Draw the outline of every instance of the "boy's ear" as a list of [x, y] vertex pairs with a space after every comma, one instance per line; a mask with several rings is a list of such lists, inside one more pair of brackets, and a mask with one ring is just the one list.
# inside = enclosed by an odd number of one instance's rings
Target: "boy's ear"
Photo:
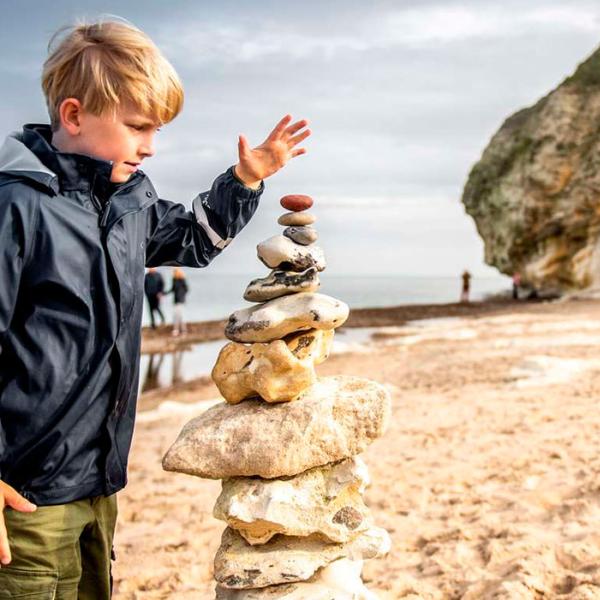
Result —
[[59, 107], [60, 126], [71, 135], [79, 135], [81, 128], [81, 118], [83, 110], [81, 103], [78, 99], [70, 97], [63, 100]]

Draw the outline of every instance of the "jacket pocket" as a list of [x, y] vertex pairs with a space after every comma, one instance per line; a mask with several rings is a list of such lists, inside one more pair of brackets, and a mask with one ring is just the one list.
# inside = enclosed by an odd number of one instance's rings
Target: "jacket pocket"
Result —
[[28, 600], [52, 600], [55, 598], [58, 581], [58, 573], [54, 571], [30, 569], [12, 568], [8, 566], [0, 568], [0, 600], [13, 600], [17, 599]]

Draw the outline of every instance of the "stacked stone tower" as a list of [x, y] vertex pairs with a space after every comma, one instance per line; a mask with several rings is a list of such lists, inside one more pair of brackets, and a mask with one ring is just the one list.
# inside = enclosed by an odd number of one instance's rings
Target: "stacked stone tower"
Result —
[[280, 204], [289, 211], [277, 220], [286, 229], [258, 245], [258, 258], [273, 271], [267, 276], [250, 282], [243, 297], [258, 304], [231, 314], [225, 332], [230, 341], [221, 351], [211, 375], [226, 402], [213, 407], [186, 425], [164, 459], [163, 468], [222, 481], [222, 490], [214, 509], [214, 516], [228, 523], [215, 559], [216, 599], [221, 600], [371, 600], [376, 597], [366, 589], [360, 577], [363, 559], [385, 556], [390, 546], [388, 533], [375, 526], [362, 496], [369, 481], [366, 467], [357, 455], [385, 431], [391, 410], [388, 392], [376, 382], [355, 377], [316, 378], [315, 365], [327, 360], [336, 328], [345, 323], [349, 310], [343, 302], [317, 292], [320, 286], [319, 275], [326, 267], [322, 250], [316, 244], [315, 217], [306, 211], [313, 205], [311, 197], [296, 195], [283, 197]]

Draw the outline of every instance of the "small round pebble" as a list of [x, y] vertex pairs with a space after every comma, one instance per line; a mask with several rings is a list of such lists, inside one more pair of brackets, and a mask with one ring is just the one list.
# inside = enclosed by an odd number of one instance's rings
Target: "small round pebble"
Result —
[[302, 211], [310, 208], [313, 204], [313, 200], [309, 195], [294, 194], [285, 196], [280, 199], [280, 203], [282, 207], [289, 211], [296, 212]]
[[301, 245], [308, 245], [314, 243], [318, 238], [317, 230], [310, 226], [292, 226], [286, 228], [283, 232], [284, 236]]
[[309, 213], [301, 212], [290, 212], [284, 214], [280, 216], [278, 220], [278, 224], [285, 226], [300, 226], [313, 224], [316, 220], [315, 216]]

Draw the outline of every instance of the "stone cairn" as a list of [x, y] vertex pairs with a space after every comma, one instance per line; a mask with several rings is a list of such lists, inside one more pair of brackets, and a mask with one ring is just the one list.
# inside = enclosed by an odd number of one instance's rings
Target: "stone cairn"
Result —
[[216, 405], [187, 424], [163, 459], [164, 469], [222, 481], [222, 491], [214, 508], [214, 516], [227, 523], [214, 564], [217, 600], [374, 600], [361, 580], [362, 560], [386, 555], [391, 545], [387, 531], [376, 527], [362, 496], [369, 481], [365, 464], [356, 456], [385, 431], [390, 415], [390, 397], [384, 387], [372, 381], [355, 377], [316, 378], [315, 365], [328, 359], [335, 329], [349, 317], [347, 304], [319, 292], [319, 274], [326, 266], [322, 250], [316, 244], [315, 217], [304, 211], [314, 204], [309, 196], [295, 195], [281, 198], [281, 205], [289, 211], [278, 219], [285, 231], [257, 245], [258, 258], [273, 271], [266, 277], [252, 280], [243, 298], [260, 304], [232, 313], [224, 332], [231, 341], [221, 350], [211, 376], [227, 402]]

